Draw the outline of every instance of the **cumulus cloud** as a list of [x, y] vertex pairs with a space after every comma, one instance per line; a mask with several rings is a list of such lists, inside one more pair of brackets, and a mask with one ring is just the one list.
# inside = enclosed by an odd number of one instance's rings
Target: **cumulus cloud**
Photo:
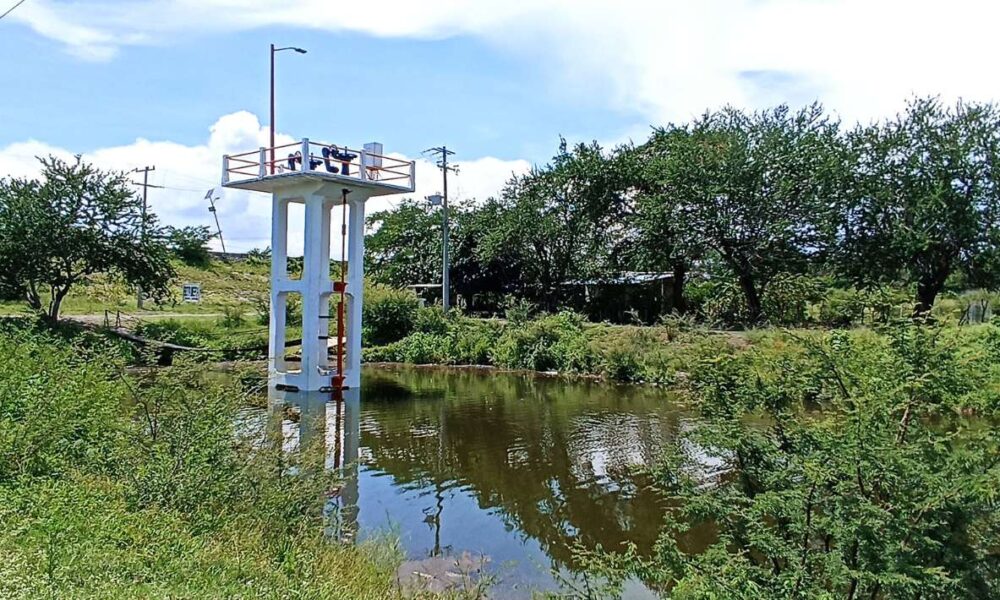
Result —
[[992, 27], [1000, 13], [1000, 5], [986, 0], [722, 0], [624, 0], [611, 4], [590, 0], [445, 0], [431, 3], [406, 0], [383, 0], [377, 10], [350, 10], [324, 0], [136, 0], [128, 2], [34, 0], [10, 16], [64, 45], [75, 54], [93, 59], [110, 59], [123, 45], [175, 43], [187, 36], [281, 26], [425, 39], [471, 35], [553, 73], [551, 92], [599, 103], [656, 122], [686, 118], [719, 105], [762, 106], [779, 102], [803, 103], [819, 99], [849, 119], [869, 119], [895, 112], [908, 95], [934, 93], [984, 100], [1000, 96], [1000, 79], [988, 77], [999, 46]]
[[[165, 224], [174, 226], [205, 225], [215, 227], [204, 194], [213, 187], [220, 199], [217, 204], [227, 250], [240, 251], [269, 245], [271, 209], [270, 198], [264, 194], [222, 188], [220, 184], [221, 157], [267, 145], [268, 131], [254, 114], [242, 111], [220, 117], [210, 128], [205, 143], [189, 146], [168, 141], [135, 140], [132, 144], [105, 148], [83, 155], [82, 159], [103, 168], [124, 171], [151, 165], [157, 168], [149, 174], [149, 183], [155, 186], [149, 190], [149, 206]], [[510, 176], [528, 170], [529, 164], [522, 160], [504, 161], [490, 156], [461, 162], [461, 174], [451, 180], [451, 197], [457, 200], [480, 199], [496, 194]], [[54, 155], [67, 160], [75, 160], [71, 151], [33, 140], [0, 147], [0, 173], [13, 177], [34, 177], [40, 172], [37, 157]], [[416, 198], [440, 191], [440, 173], [431, 162], [420, 158], [417, 165]], [[294, 207], [290, 215], [290, 253], [297, 254], [302, 250], [302, 211]], [[367, 208], [368, 212], [392, 206], [401, 199], [398, 195], [370, 199]], [[279, 134], [275, 138], [279, 145], [293, 142], [289, 135]], [[135, 173], [132, 181], [141, 182], [141, 173]], [[334, 255], [339, 256], [339, 245], [334, 244]], [[212, 244], [215, 249], [221, 249], [217, 239]]]

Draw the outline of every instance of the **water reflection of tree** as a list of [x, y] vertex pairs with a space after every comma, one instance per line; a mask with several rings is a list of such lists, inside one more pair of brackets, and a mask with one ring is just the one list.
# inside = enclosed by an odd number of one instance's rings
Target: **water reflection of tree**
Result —
[[497, 508], [507, 524], [538, 540], [557, 563], [573, 565], [571, 545], [578, 542], [587, 547], [617, 548], [626, 540], [649, 552], [663, 520], [660, 497], [630, 465], [651, 463], [677, 429], [680, 413], [667, 409], [665, 392], [632, 387], [619, 387], [515, 375], [493, 376], [464, 372], [396, 370], [369, 374], [364, 384], [364, 430], [362, 444], [368, 448], [375, 463], [404, 485], [440, 488], [455, 485], [470, 486], [482, 508]]

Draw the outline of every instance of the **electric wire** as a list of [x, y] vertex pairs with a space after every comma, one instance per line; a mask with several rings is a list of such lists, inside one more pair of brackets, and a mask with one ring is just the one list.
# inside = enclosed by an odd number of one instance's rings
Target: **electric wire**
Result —
[[20, 0], [6, 11], [2, 14], [0, 14], [0, 20], [1, 20], [12, 12], [27, 0]]

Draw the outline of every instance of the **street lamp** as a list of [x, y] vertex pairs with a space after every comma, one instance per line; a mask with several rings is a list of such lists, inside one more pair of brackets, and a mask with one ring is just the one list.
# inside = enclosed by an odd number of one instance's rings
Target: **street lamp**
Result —
[[450, 283], [449, 270], [449, 251], [448, 246], [449, 232], [448, 211], [447, 196], [440, 194], [434, 194], [426, 197], [426, 200], [433, 206], [442, 206], [442, 256], [443, 260], [442, 279], [442, 307], [446, 314], [450, 307], [449, 288]]
[[274, 44], [270, 44], [270, 149], [270, 173], [274, 175], [275, 167], [275, 70], [275, 53], [287, 50], [292, 50], [300, 54], [305, 54], [307, 50], [296, 47], [286, 47], [276, 48]]

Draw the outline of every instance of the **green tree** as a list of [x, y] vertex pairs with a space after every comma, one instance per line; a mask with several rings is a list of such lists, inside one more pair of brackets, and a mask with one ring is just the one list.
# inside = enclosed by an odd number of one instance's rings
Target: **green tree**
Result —
[[[522, 274], [526, 269], [523, 256], [514, 248], [492, 245], [498, 224], [502, 223], [505, 215], [503, 205], [493, 197], [478, 205], [470, 204], [455, 213], [452, 232], [450, 236], [451, 250], [451, 280], [456, 292], [469, 301], [469, 309], [482, 308], [499, 309], [505, 295], [524, 295], [524, 283]], [[485, 298], [479, 305], [473, 305], [473, 297]]]
[[442, 268], [441, 225], [442, 219], [441, 210], [411, 199], [404, 199], [397, 207], [373, 213], [367, 217], [368, 234], [365, 241], [365, 269], [374, 281], [398, 287], [413, 284], [440, 281]]
[[169, 247], [177, 258], [189, 266], [206, 267], [211, 261], [211, 256], [207, 243], [216, 235], [211, 233], [208, 226], [189, 226], [180, 228], [168, 227], [165, 230]]
[[793, 113], [785, 106], [749, 114], [732, 107], [707, 114], [690, 124], [657, 129], [643, 150], [647, 156], [643, 213], [650, 240], [665, 240], [677, 247], [700, 247], [717, 254], [727, 266], [746, 299], [749, 320], [756, 323], [763, 315], [763, 295], [768, 284], [778, 273], [804, 271], [810, 258], [818, 256], [828, 242], [827, 205], [840, 194], [844, 179], [844, 155], [837, 124], [825, 117], [821, 106], [815, 104]]
[[626, 226], [622, 217], [626, 201], [626, 187], [619, 170], [611, 167], [614, 153], [607, 155], [597, 143], [577, 145], [570, 150], [563, 139], [558, 153], [549, 165], [534, 168], [529, 174], [512, 178], [499, 198], [498, 221], [482, 242], [481, 259], [486, 262], [495, 257], [515, 255], [523, 268], [521, 273], [526, 285], [526, 292], [541, 301], [551, 310], [559, 302], [561, 285], [571, 278], [592, 277], [605, 273], [610, 262], [609, 255], [614, 241], [623, 237]]
[[686, 312], [688, 308], [685, 296], [685, 287], [687, 275], [694, 263], [704, 252], [699, 241], [687, 233], [682, 223], [677, 217], [679, 206], [675, 201], [675, 197], [664, 188], [658, 167], [661, 157], [662, 144], [657, 144], [655, 135], [651, 142], [638, 147], [629, 147], [623, 152], [619, 165], [626, 172], [625, 176], [632, 186], [628, 234], [620, 246], [620, 260], [628, 266], [627, 270], [646, 271], [672, 271], [672, 295], [674, 307], [678, 312]]
[[865, 286], [901, 281], [916, 284], [915, 316], [926, 315], [952, 272], [964, 272], [982, 287], [995, 287], [999, 273], [996, 258], [996, 245], [1000, 238], [1000, 196], [997, 173], [1000, 162], [1000, 114], [992, 104], [959, 103], [953, 108], [945, 107], [938, 98], [914, 99], [902, 114], [878, 126], [856, 129], [849, 137], [856, 156], [856, 190], [843, 210], [842, 241], [838, 263], [843, 271]]
[[131, 190], [128, 178], [122, 173], [101, 171], [86, 163], [71, 164], [54, 157], [40, 160], [43, 166], [42, 179], [5, 179], [0, 182], [0, 286], [21, 292], [32, 309], [42, 311], [52, 321], [58, 320], [62, 303], [72, 286], [95, 274], [101, 273], [142, 288], [144, 293], [156, 299], [165, 298], [174, 272], [169, 261], [169, 252], [154, 215], [144, 211], [141, 200]]

